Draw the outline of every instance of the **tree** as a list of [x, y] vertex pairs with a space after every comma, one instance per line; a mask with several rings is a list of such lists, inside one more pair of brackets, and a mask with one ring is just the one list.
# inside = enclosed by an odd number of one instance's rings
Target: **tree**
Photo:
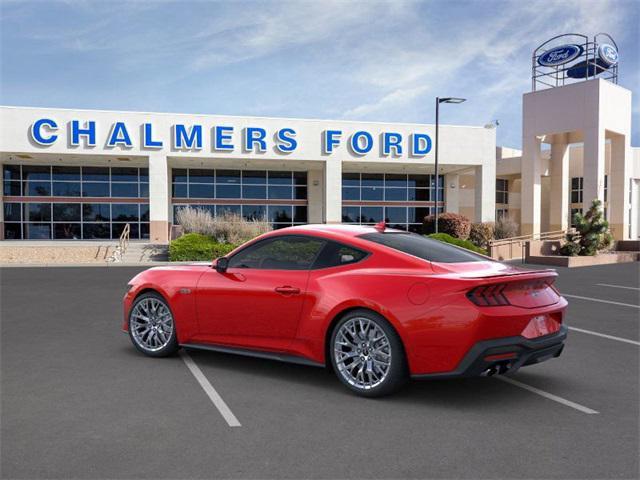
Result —
[[586, 214], [576, 213], [573, 219], [575, 226], [575, 232], [568, 233], [566, 237], [567, 242], [562, 247], [560, 251], [562, 255], [575, 256], [575, 255], [588, 256], [596, 255], [598, 252], [607, 248], [612, 244], [613, 238], [609, 231], [609, 225], [604, 217], [600, 200], [595, 199]]

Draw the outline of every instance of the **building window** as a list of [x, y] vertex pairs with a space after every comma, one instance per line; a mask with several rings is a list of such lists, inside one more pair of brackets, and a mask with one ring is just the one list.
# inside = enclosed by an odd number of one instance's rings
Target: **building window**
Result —
[[496, 209], [496, 219], [508, 218], [508, 209], [506, 208], [500, 208]]
[[608, 175], [605, 175], [604, 178], [604, 202], [606, 203], [608, 200]]
[[[128, 222], [131, 229], [130, 237], [134, 239], [149, 238], [148, 169], [135, 167], [96, 167], [21, 165], [3, 165], [5, 232], [5, 239], [117, 239]], [[43, 197], [38, 200], [10, 197]]]
[[174, 222], [178, 210], [187, 206], [204, 209], [216, 216], [226, 212], [238, 214], [249, 220], [266, 218], [277, 228], [307, 223], [307, 172], [254, 170], [208, 169], [172, 169], [172, 190]]
[[583, 203], [583, 177], [572, 177], [571, 182], [571, 203]]
[[501, 179], [497, 178], [496, 181], [496, 204], [508, 204], [508, 179]]

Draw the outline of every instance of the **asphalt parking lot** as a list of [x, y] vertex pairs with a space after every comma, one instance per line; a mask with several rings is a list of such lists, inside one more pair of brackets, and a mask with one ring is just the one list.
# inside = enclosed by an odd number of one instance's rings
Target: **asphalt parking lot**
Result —
[[[509, 382], [496, 377], [416, 382], [395, 396], [370, 401], [350, 394], [331, 373], [317, 368], [201, 351], [165, 359], [149, 359], [136, 352], [121, 330], [121, 300], [127, 281], [139, 268], [5, 268], [0, 270], [1, 358], [1, 454], [2, 478], [638, 478], [639, 468], [640, 271], [637, 263], [561, 270], [557, 285], [570, 302], [567, 323], [572, 328], [562, 357], [518, 371]], [[242, 426], [230, 427], [185, 362], [190, 358]]]

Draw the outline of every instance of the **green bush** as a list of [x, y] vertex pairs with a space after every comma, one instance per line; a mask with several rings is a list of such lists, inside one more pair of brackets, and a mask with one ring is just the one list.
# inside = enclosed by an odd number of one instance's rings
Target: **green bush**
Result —
[[569, 256], [581, 255], [582, 256], [594, 256], [600, 251], [605, 250], [611, 246], [613, 238], [609, 231], [609, 224], [605, 219], [603, 214], [601, 200], [595, 199], [589, 209], [584, 215], [580, 213], [576, 213], [573, 218], [576, 232], [569, 232], [566, 237], [567, 242], [561, 247], [560, 252], [562, 255]]
[[214, 259], [225, 255], [235, 248], [235, 245], [230, 244], [218, 243], [211, 237], [195, 233], [188, 233], [171, 242], [169, 249], [169, 257], [170, 261], [211, 261]]
[[471, 241], [459, 239], [445, 233], [434, 234], [428, 235], [428, 237], [442, 242], [451, 244], [483, 255], [487, 255], [487, 251], [482, 248], [475, 246]]
[[492, 222], [484, 222], [480, 223], [473, 223], [470, 230], [469, 239], [472, 243], [479, 247], [483, 248], [487, 248], [489, 243], [494, 237], [495, 224]]
[[[466, 217], [459, 214], [447, 212], [438, 215], [438, 233], [444, 233], [456, 238], [466, 240], [469, 236], [471, 228], [470, 220]], [[426, 234], [430, 234], [435, 232], [435, 217], [431, 215], [424, 218], [423, 222], [423, 232]]]

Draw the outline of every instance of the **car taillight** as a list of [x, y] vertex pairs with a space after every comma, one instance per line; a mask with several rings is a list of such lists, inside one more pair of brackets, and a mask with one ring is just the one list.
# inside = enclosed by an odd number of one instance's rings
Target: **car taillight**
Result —
[[505, 306], [510, 304], [509, 302], [503, 293], [507, 285], [505, 284], [491, 284], [493, 285], [480, 286], [473, 289], [467, 293], [467, 297], [475, 304], [479, 306]]

